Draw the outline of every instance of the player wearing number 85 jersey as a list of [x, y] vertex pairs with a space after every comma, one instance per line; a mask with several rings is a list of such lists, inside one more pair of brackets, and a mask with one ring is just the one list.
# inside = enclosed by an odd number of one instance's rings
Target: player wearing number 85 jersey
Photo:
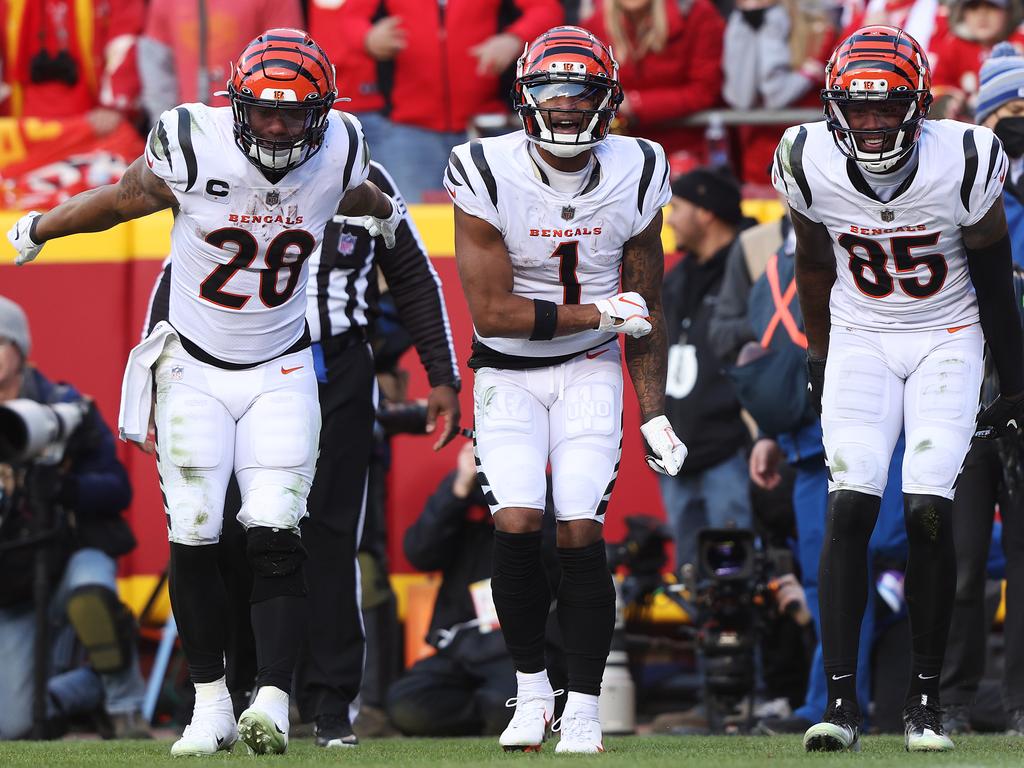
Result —
[[[165, 208], [174, 208], [169, 322], [159, 323], [131, 356], [122, 388], [121, 437], [145, 445], [154, 437], [171, 544], [170, 595], [197, 696], [191, 723], [172, 748], [173, 755], [211, 754], [230, 747], [239, 736], [253, 752], [282, 752], [287, 747], [289, 690], [296, 656], [306, 624], [304, 550], [299, 533], [317, 457], [320, 419], [309, 334], [305, 325], [307, 262], [334, 213], [365, 217], [367, 229], [391, 247], [403, 212], [367, 178], [369, 155], [355, 117], [332, 110], [337, 97], [333, 67], [318, 45], [301, 30], [272, 28], [251, 42], [239, 56], [227, 85], [231, 108], [186, 104], [161, 115], [148, 138], [146, 152], [129, 167], [120, 182], [78, 195], [47, 213], [25, 215], [8, 234], [22, 264], [35, 258], [45, 241], [73, 233], [97, 231]], [[228, 611], [217, 556], [226, 486], [233, 471], [243, 496], [239, 519], [246, 528], [247, 554], [254, 576], [251, 611], [257, 654], [257, 696], [235, 725], [224, 677], [224, 621]]]
[[568, 693], [557, 752], [601, 752], [597, 700], [614, 622], [614, 592], [605, 558], [602, 525], [621, 455], [622, 379], [618, 334], [625, 336], [625, 355], [642, 414], [642, 431], [652, 450], [648, 462], [659, 471], [675, 475], [686, 453], [664, 416], [666, 346], [661, 307], [661, 207], [669, 201], [668, 168], [662, 147], [646, 140], [607, 135], [610, 122], [622, 97], [612, 52], [590, 33], [576, 27], [556, 27], [528, 45], [518, 63], [513, 99], [525, 131], [455, 147], [442, 180], [455, 205], [456, 260], [474, 324], [473, 356], [476, 448], [479, 476], [496, 521], [493, 597], [519, 680], [515, 715], [499, 741], [505, 749], [538, 750], [548, 727], [555, 699], [544, 668], [544, 628], [551, 598], [540, 561], [541, 521], [546, 495], [545, 469], [550, 461], [562, 575], [557, 605], [568, 661]]
[[982, 374], [982, 344], [988, 342], [1004, 393], [977, 421], [993, 433], [1024, 422], [1024, 372], [1021, 330], [1012, 287], [1010, 245], [1001, 197], [1008, 161], [997, 138], [986, 128], [944, 120], [924, 122], [931, 102], [929, 64], [919, 44], [898, 28], [872, 25], [856, 31], [836, 48], [826, 69], [825, 121], [789, 128], [778, 147], [772, 171], [773, 184], [789, 201], [796, 238], [796, 279], [806, 330], [811, 393], [820, 406], [825, 450], [830, 476], [825, 541], [820, 558], [820, 607], [823, 656], [830, 701], [822, 722], [809, 728], [803, 741], [808, 750], [857, 749], [860, 723], [855, 694], [859, 631], [867, 586], [866, 549], [877, 516], [892, 451], [902, 429], [908, 445], [901, 475], [909, 548], [906, 586], [913, 640], [911, 680], [903, 712], [907, 750], [948, 750], [954, 747], [940, 725], [938, 687], [955, 590], [956, 572], [950, 517], [955, 483], [975, 430]]

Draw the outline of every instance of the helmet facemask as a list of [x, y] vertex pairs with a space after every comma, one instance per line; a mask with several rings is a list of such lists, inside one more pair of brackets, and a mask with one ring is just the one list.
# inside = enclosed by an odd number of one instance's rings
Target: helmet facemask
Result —
[[[882, 173], [889, 170], [911, 152], [918, 138], [931, 101], [931, 94], [901, 86], [889, 92], [881, 82], [881, 88], [862, 90], [856, 87], [861, 84], [854, 80], [848, 90], [823, 92], [827, 125], [841, 151], [869, 172]], [[884, 116], [898, 118], [898, 123], [890, 127], [884, 125], [885, 117], [878, 117], [878, 125], [867, 128], [852, 128], [851, 113], [870, 109], [876, 107]]]
[[[330, 104], [324, 98], [310, 99], [303, 103], [255, 97], [236, 92], [229, 86], [234, 122], [234, 131], [236, 143], [249, 160], [264, 172], [279, 174], [295, 169], [310, 159], [321, 148], [326, 130]], [[263, 132], [273, 125], [277, 132], [274, 136], [268, 136]]]
[[573, 157], [594, 146], [606, 137], [621, 96], [616, 83], [587, 76], [567, 76], [548, 73], [539, 73], [522, 79], [517, 83], [515, 108], [522, 120], [528, 137], [546, 150], [559, 157]]

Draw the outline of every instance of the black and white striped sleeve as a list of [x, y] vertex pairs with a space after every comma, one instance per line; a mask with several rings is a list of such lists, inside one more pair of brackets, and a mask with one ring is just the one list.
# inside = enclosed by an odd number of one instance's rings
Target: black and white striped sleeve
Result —
[[193, 118], [187, 106], [178, 106], [161, 114], [151, 130], [147, 139], [144, 157], [149, 169], [166, 183], [171, 190], [177, 195], [188, 193], [195, 187], [198, 176], [198, 164], [193, 141]]
[[409, 332], [431, 386], [449, 385], [459, 390], [461, 383], [451, 328], [446, 308], [441, 281], [430, 260], [423, 242], [403, 198], [394, 181], [383, 167], [377, 163], [371, 163], [369, 179], [396, 201], [405, 216], [396, 233], [396, 244], [393, 249], [377, 248], [375, 258], [392, 294], [402, 326]]
[[774, 154], [771, 176], [773, 186], [786, 200], [790, 208], [815, 222], [820, 221], [811, 210], [813, 199], [812, 193], [805, 170], [804, 157], [804, 149], [808, 135], [807, 128], [802, 125], [787, 128]]
[[499, 195], [496, 180], [491, 168], [483, 143], [478, 139], [453, 148], [449, 161], [443, 173], [442, 182], [453, 203], [468, 214], [486, 221], [502, 231], [498, 206]]
[[998, 138], [986, 128], [975, 126], [963, 133], [964, 170], [960, 188], [960, 201], [964, 211], [960, 226], [970, 226], [981, 220], [997, 199], [1001, 197], [1009, 164], [1007, 156]]
[[341, 122], [347, 138], [346, 145], [347, 149], [343, 171], [343, 180], [345, 192], [367, 181], [370, 168], [370, 155], [369, 146], [365, 139], [360, 122], [356, 116], [345, 112], [339, 112]]
[[632, 234], [634, 236], [644, 231], [662, 208], [669, 203], [671, 196], [669, 181], [669, 168], [665, 152], [661, 145], [656, 142], [637, 138], [636, 142], [640, 149], [642, 160], [640, 177], [637, 189], [636, 208], [636, 216]]

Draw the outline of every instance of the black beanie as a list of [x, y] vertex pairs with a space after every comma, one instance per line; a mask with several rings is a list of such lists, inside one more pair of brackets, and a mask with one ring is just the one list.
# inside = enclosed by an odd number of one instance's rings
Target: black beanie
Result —
[[676, 178], [671, 185], [672, 194], [708, 211], [727, 224], [736, 225], [742, 221], [742, 212], [740, 207], [741, 191], [738, 182], [725, 172], [709, 168], [698, 168]]

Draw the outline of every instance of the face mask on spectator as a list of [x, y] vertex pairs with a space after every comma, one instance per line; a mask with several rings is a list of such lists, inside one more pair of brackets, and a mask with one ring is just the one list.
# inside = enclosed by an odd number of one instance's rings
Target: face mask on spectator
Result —
[[1019, 158], [1024, 156], [1024, 116], [1001, 118], [993, 129], [996, 135], [1002, 143], [1005, 150], [1011, 158]]

